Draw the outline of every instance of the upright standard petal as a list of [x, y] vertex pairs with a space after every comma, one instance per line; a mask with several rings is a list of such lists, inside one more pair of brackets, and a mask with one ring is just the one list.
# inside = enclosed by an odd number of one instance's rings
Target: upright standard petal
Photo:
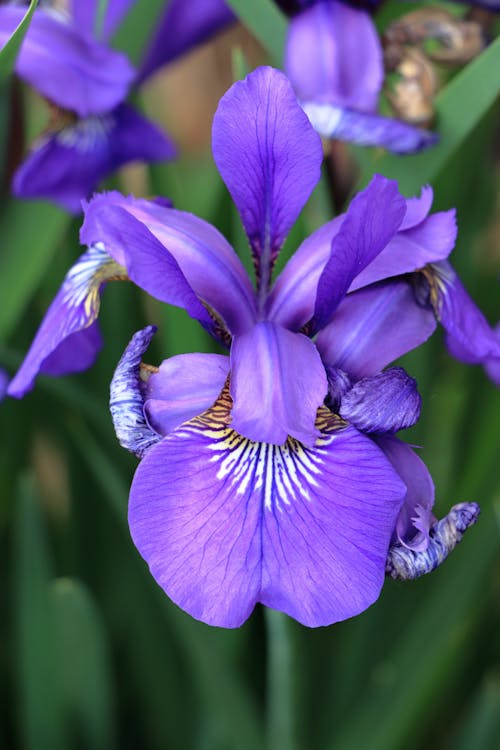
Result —
[[376, 174], [366, 189], [357, 195], [350, 205], [340, 230], [332, 242], [330, 256], [319, 278], [316, 297], [314, 315], [309, 325], [312, 334], [329, 323], [336, 309], [356, 276], [383, 250], [399, 229], [406, 211], [405, 202], [398, 190], [397, 183]]
[[386, 117], [373, 113], [360, 112], [335, 105], [308, 100], [303, 103], [303, 108], [316, 132], [326, 138], [332, 138], [365, 146], [382, 147], [399, 154], [415, 153], [435, 145], [439, 139], [438, 135], [424, 129], [416, 127], [396, 119]]
[[374, 438], [376, 443], [383, 451], [406, 486], [407, 490], [395, 527], [392, 543], [397, 547], [401, 546], [417, 552], [425, 551], [429, 542], [429, 532], [432, 524], [435, 520], [432, 511], [434, 505], [435, 493], [433, 480], [425, 464], [408, 444], [390, 435], [379, 435]]
[[35, 378], [40, 373], [59, 375], [80, 371], [90, 366], [94, 360], [101, 346], [101, 340], [95, 322], [99, 312], [101, 287], [107, 281], [113, 278], [126, 278], [126, 271], [107, 254], [101, 246], [92, 246], [82, 255], [68, 273], [58, 293], [50, 306], [25, 359], [9, 386], [8, 395], [20, 398], [32, 389]]
[[149, 45], [138, 76], [142, 81], [158, 69], [186, 53], [196, 46], [206, 41], [212, 36], [236, 21], [235, 15], [223, 0], [171, 0], [158, 24], [157, 29]]
[[[136, 74], [126, 56], [107, 47], [79, 33], [77, 29], [42, 10], [36, 10], [16, 61], [16, 72], [42, 94], [61, 107], [75, 112], [82, 117], [108, 112], [124, 100]], [[24, 15], [25, 8], [2, 4], [0, 8], [0, 44], [5, 44]]]
[[125, 103], [109, 114], [84, 118], [58, 131], [46, 134], [36, 141], [30, 153], [14, 175], [13, 194], [23, 198], [44, 198], [53, 201], [71, 213], [77, 214], [82, 212], [82, 200], [88, 198], [103, 179], [125, 164], [134, 161], [162, 161], [174, 158], [175, 147], [156, 126]]
[[416, 381], [407, 374], [403, 368], [395, 367], [373, 376], [361, 379], [342, 395], [338, 414], [364, 433], [377, 433], [390, 434], [409, 427], [416, 423], [420, 415], [421, 400]]
[[438, 319], [445, 330], [447, 347], [452, 355], [461, 361], [472, 364], [483, 364], [494, 358], [500, 357], [500, 337], [491, 327], [481, 312], [472, 300], [463, 286], [455, 271], [447, 261], [429, 265], [424, 270], [424, 275], [428, 285], [429, 298]]
[[103, 9], [103, 3], [98, 0], [71, 0], [71, 7], [70, 5], [72, 23], [80, 32], [99, 39], [108, 40], [113, 34], [136, 0], [107, 0]]
[[[160, 264], [175, 261], [195, 293], [224, 322], [223, 329], [233, 334], [246, 331], [256, 320], [255, 296], [251, 283], [239, 258], [225, 239], [212, 225], [190, 214], [166, 208], [152, 201], [121, 196], [118, 192], [95, 196], [85, 209], [85, 218], [81, 233], [82, 243], [102, 241], [112, 254], [121, 258], [126, 251], [129, 264], [134, 263], [134, 281], [161, 300], [161, 284], [169, 280]], [[127, 227], [132, 231], [141, 231], [144, 237], [149, 236], [156, 241], [154, 256], [158, 264], [153, 269], [151, 251], [141, 245], [123, 244]]]
[[338, 0], [327, 0], [316, 4], [300, 13], [290, 22], [285, 55], [285, 70], [300, 100], [320, 102], [367, 112], [375, 111], [384, 76], [381, 44], [374, 24], [369, 14]]
[[320, 420], [321, 436], [312, 450], [291, 439], [283, 446], [250, 442], [228, 426], [231, 404], [226, 394], [205, 414], [186, 423], [149, 451], [136, 472], [130, 494], [129, 521], [133, 540], [150, 567], [153, 576], [171, 599], [194, 617], [214, 626], [240, 627], [258, 602], [283, 611], [309, 627], [327, 625], [361, 612], [376, 600], [382, 585], [388, 545], [405, 488], [380, 450], [367, 438], [330, 415]]
[[239, 433], [254, 441], [282, 444], [291, 436], [311, 447], [319, 434], [315, 426], [317, 410], [323, 403], [328, 391], [326, 373], [316, 348], [306, 336], [292, 332], [265, 320], [245, 334], [234, 338], [231, 350], [231, 393], [234, 403], [232, 414], [232, 426]]
[[417, 303], [411, 284], [401, 279], [376, 284], [348, 295], [339, 306], [331, 323], [320, 332], [316, 343], [323, 360], [327, 365], [341, 368], [355, 378], [362, 378], [374, 375], [396, 359], [424, 342], [435, 331], [436, 323], [432, 310]]
[[287, 235], [319, 179], [322, 154], [320, 139], [310, 126], [296, 99], [288, 79], [280, 72], [268, 67], [261, 67], [231, 87], [220, 101], [213, 123], [213, 153], [216, 164], [238, 208], [253, 251], [263, 302], [270, 283], [272, 266]]

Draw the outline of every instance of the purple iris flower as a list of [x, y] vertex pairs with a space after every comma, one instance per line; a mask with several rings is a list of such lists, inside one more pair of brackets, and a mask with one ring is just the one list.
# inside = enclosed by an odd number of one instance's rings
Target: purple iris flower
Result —
[[[428, 189], [419, 199], [404, 200], [394, 182], [379, 176], [355, 198], [346, 214], [326, 224], [306, 239], [272, 285], [272, 268], [286, 237], [319, 178], [322, 155], [321, 142], [298, 103], [286, 76], [270, 68], [260, 68], [230, 89], [219, 104], [213, 127], [213, 150], [216, 164], [239, 210], [252, 250], [257, 282], [255, 289], [233, 249], [214, 227], [195, 216], [153, 202], [113, 193], [98, 195], [87, 205], [80, 239], [90, 247], [68, 274], [40, 329], [24, 363], [9, 387], [10, 396], [23, 396], [39, 372], [58, 374], [87, 366], [96, 354], [96, 322], [102, 285], [113, 278], [128, 278], [158, 299], [185, 308], [230, 354], [185, 354], [168, 359], [157, 368], [141, 363], [155, 329], [150, 327], [135, 334], [118, 365], [111, 387], [111, 410], [119, 442], [141, 458], [131, 489], [129, 521], [133, 538], [159, 584], [178, 605], [204, 622], [232, 628], [243, 623], [258, 601], [285, 612], [308, 626], [325, 625], [359, 613], [377, 599], [386, 573], [405, 578], [418, 576], [442, 561], [479, 513], [474, 503], [453, 508], [445, 524], [433, 518], [434, 486], [424, 463], [394, 434], [419, 419], [420, 399], [415, 382], [401, 367], [383, 369], [399, 356], [423, 342], [435, 330], [435, 308], [415, 282], [452, 248], [456, 231], [453, 212], [429, 215], [432, 196]], [[363, 273], [368, 287], [355, 290]]]
[[[54, 124], [33, 144], [30, 152], [14, 175], [13, 190], [15, 195], [25, 198], [48, 198], [72, 213], [81, 213], [81, 201], [92, 193], [101, 180], [121, 166], [134, 160], [161, 161], [174, 157], [175, 149], [159, 128], [124, 102], [136, 75], [126, 56], [108, 46], [107, 42], [133, 0], [109, 0], [104, 17], [100, 20], [98, 0], [72, 0], [68, 15], [45, 5], [36, 10], [17, 59], [16, 72], [51, 102], [57, 115]], [[0, 40], [6, 42], [26, 11], [24, 7], [11, 4], [0, 6]]]
[[[323, 136], [369, 146], [381, 146], [397, 153], [411, 153], [429, 147], [437, 141], [437, 135], [397, 120], [379, 115], [377, 109], [384, 78], [383, 53], [379, 37], [368, 8], [375, 8], [375, 3], [348, 3], [341, 0], [316, 0], [312, 2], [302, 2], [291, 3], [296, 11], [290, 21], [285, 54], [285, 70], [295, 89], [297, 96], [315, 129]], [[289, 9], [290, 2], [279, 3]]]

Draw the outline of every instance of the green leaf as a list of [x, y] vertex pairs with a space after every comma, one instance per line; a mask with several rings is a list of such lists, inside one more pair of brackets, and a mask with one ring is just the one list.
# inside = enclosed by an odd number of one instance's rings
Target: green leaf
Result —
[[15, 326], [46, 271], [58, 247], [62, 234], [70, 223], [70, 217], [55, 206], [40, 202], [24, 202], [13, 200], [6, 200], [0, 217], [2, 230], [2, 252], [0, 256], [0, 298], [2, 302], [0, 309], [0, 336], [7, 336]]
[[52, 612], [48, 598], [48, 587], [51, 576], [51, 571], [46, 534], [42, 523], [33, 484], [24, 476], [20, 482], [15, 515], [13, 572], [14, 612], [17, 664], [17, 696], [19, 703], [20, 733], [23, 739], [23, 747], [27, 750], [64, 750], [67, 746], [63, 733], [62, 707], [53, 667], [55, 661]]
[[0, 51], [0, 85], [6, 81], [12, 72], [17, 58], [18, 53], [26, 33], [28, 30], [33, 14], [38, 4], [38, 0], [31, 0], [29, 7], [25, 15], [11, 37]]
[[500, 678], [498, 674], [487, 676], [472, 702], [468, 701], [470, 706], [467, 712], [460, 732], [453, 745], [454, 750], [489, 750], [497, 746], [500, 735]]
[[110, 670], [110, 659], [106, 635], [99, 611], [90, 593], [82, 583], [71, 579], [59, 579], [52, 582], [48, 593], [53, 613], [53, 636], [57, 645], [57, 663], [55, 672], [63, 704], [65, 717], [71, 738], [78, 737], [82, 747], [87, 747], [96, 750], [107, 750], [114, 746], [113, 703]]
[[285, 45], [287, 30], [287, 21], [284, 15], [271, 0], [253, 0], [249, 2], [245, 0], [227, 0], [227, 4], [231, 7], [240, 20], [257, 39], [269, 53], [275, 64], [281, 65]]
[[434, 180], [473, 129], [497, 99], [500, 88], [500, 36], [476, 59], [464, 68], [442, 91], [436, 99], [437, 118], [440, 143], [419, 154], [404, 156], [385, 154], [381, 157], [374, 159], [363, 176], [359, 187], [366, 186], [374, 173], [380, 173], [390, 178], [398, 180], [400, 190], [406, 195], [412, 195], [420, 191], [422, 186]]

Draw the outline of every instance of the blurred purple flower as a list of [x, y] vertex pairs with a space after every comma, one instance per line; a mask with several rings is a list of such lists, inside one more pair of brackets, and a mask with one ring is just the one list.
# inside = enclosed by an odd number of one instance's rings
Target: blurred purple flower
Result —
[[381, 146], [397, 153], [412, 153], [433, 145], [437, 140], [437, 135], [392, 118], [380, 116], [377, 109], [384, 78], [383, 54], [380, 40], [368, 8], [374, 9], [379, 3], [345, 2], [341, 0], [324, 0], [289, 2], [277, 2], [293, 13], [290, 21], [285, 54], [285, 70], [306, 113], [317, 132], [324, 136], [368, 146]]
[[[96, 325], [101, 285], [112, 278], [128, 278], [159, 300], [182, 307], [229, 350], [229, 355], [187, 354], [173, 357], [154, 369], [140, 363], [155, 330], [151, 327], [136, 333], [120, 361], [111, 386], [111, 411], [120, 444], [142, 458], [132, 485], [129, 518], [133, 539], [165, 592], [190, 614], [211, 624], [234, 627], [246, 620], [257, 601], [283, 611], [310, 626], [325, 625], [359, 613], [377, 599], [383, 582], [389, 547], [418, 560], [406, 567], [416, 575], [432, 568], [438, 539], [442, 545], [440, 561], [459, 538], [433, 531], [434, 488], [427, 470], [415, 453], [393, 435], [417, 421], [421, 404], [415, 381], [401, 368], [382, 369], [399, 356], [422, 343], [436, 327], [434, 307], [411, 280], [450, 252], [456, 235], [453, 212], [428, 215], [433, 194], [427, 189], [419, 199], [404, 200], [394, 182], [378, 176], [353, 201], [348, 211], [306, 239], [272, 286], [272, 268], [286, 237], [319, 178], [322, 153], [320, 140], [302, 111], [284, 74], [262, 67], [232, 87], [219, 104], [213, 127], [213, 151], [216, 164], [239, 210], [250, 243], [257, 277], [256, 291], [233, 249], [214, 227], [195, 216], [151, 202], [113, 193], [98, 195], [87, 205], [81, 240], [90, 247], [68, 274], [8, 392], [19, 397], [30, 389], [38, 372], [60, 373], [88, 365], [97, 348]], [[463, 521], [453, 510], [447, 527]], [[442, 294], [453, 295], [456, 288], [452, 283]], [[453, 320], [457, 331], [463, 319]]]
[[[172, 158], [175, 154], [174, 146], [157, 127], [124, 102], [136, 75], [126, 56], [108, 46], [107, 41], [131, 5], [133, 0], [110, 0], [99, 30], [99, 4], [96, 0], [82, 1], [72, 0], [69, 14], [42, 7], [36, 10], [16, 63], [16, 72], [56, 106], [54, 110], [58, 114], [52, 126], [32, 145], [32, 149], [14, 175], [13, 190], [15, 195], [25, 198], [48, 198], [72, 213], [80, 213], [82, 199], [88, 197], [103, 179], [122, 165], [135, 160], [160, 161]], [[0, 41], [6, 41], [22, 18], [25, 8], [9, 4], [0, 6]]]

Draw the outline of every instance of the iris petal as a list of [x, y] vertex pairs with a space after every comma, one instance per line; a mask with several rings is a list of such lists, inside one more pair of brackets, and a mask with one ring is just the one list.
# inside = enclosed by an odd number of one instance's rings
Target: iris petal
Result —
[[285, 70], [300, 100], [320, 102], [370, 112], [376, 109], [384, 75], [381, 44], [374, 24], [368, 13], [354, 8], [337, 0], [329, 0], [315, 4], [291, 20], [286, 45]]
[[317, 435], [315, 425], [317, 409], [321, 406], [328, 390], [326, 374], [318, 353], [313, 343], [304, 335], [290, 332], [270, 322], [261, 322], [242, 336], [235, 337], [231, 350], [231, 394], [234, 400], [232, 415], [232, 424], [235, 430], [248, 438], [261, 442], [283, 444], [290, 435], [309, 445], [313, 445]]
[[[107, 47], [79, 33], [77, 29], [57, 18], [55, 14], [37, 10], [34, 14], [16, 62], [16, 72], [42, 94], [61, 107], [75, 112], [82, 117], [108, 112], [124, 100], [133, 81], [135, 73], [126, 56]], [[0, 8], [0, 45], [8, 40], [24, 15], [25, 8], [3, 4]]]
[[15, 397], [21, 397], [31, 389], [37, 375], [42, 371], [54, 375], [61, 375], [85, 369], [93, 362], [100, 348], [101, 342], [96, 328], [91, 326], [97, 319], [100, 306], [100, 292], [103, 284], [114, 277], [123, 277], [126, 273], [125, 269], [117, 263], [99, 246], [92, 246], [84, 253], [69, 271], [58, 293], [50, 306], [25, 359], [9, 386], [8, 394]]
[[[193, 215], [160, 206], [155, 202], [123, 196], [115, 192], [95, 196], [85, 209], [85, 218], [80, 235], [82, 243], [103, 242], [111, 254], [126, 264], [133, 264], [135, 269], [134, 281], [159, 299], [164, 299], [163, 286], [170, 284], [168, 267], [174, 261], [197, 296], [202, 300], [222, 318], [225, 329], [232, 333], [242, 332], [252, 325], [256, 317], [254, 293], [249, 279], [241, 262], [232, 248], [225, 239], [213, 226]], [[136, 244], [125, 236], [126, 231], [140, 233], [145, 242]]]
[[354, 377], [361, 378], [374, 375], [396, 359], [424, 342], [432, 334], [436, 327], [436, 322], [432, 310], [418, 304], [411, 285], [405, 281], [395, 280], [376, 284], [348, 295], [340, 304], [331, 323], [319, 333], [316, 343], [323, 360], [327, 365], [341, 368]]
[[283, 611], [308, 626], [326, 625], [359, 613], [375, 601], [382, 585], [388, 544], [405, 489], [380, 450], [367, 438], [330, 415], [319, 426], [323, 432], [314, 449], [307, 449], [292, 439], [282, 446], [250, 442], [228, 427], [231, 405], [226, 394], [205, 414], [183, 425], [149, 451], [137, 469], [131, 489], [129, 519], [133, 540], [150, 567], [153, 576], [173, 601], [197, 619], [221, 627], [239, 627], [259, 602]]
[[251, 245], [259, 279], [259, 287], [266, 293], [269, 286], [272, 266], [287, 235], [319, 179], [322, 154], [320, 139], [310, 126], [296, 99], [288, 79], [280, 72], [268, 67], [261, 67], [242, 80], [234, 84], [220, 101], [213, 123], [213, 151], [215, 162], [236, 204]]
[[71, 17], [72, 23], [81, 33], [85, 33], [91, 37], [95, 37], [107, 40], [111, 37], [123, 18], [135, 2], [135, 0], [107, 0], [104, 15], [101, 20], [99, 16], [100, 10], [100, 0], [71, 0]]
[[175, 151], [174, 146], [156, 126], [127, 105], [121, 105], [109, 114], [85, 118], [56, 132], [44, 136], [35, 143], [32, 150], [15, 174], [13, 184], [14, 195], [25, 198], [45, 198], [53, 201], [72, 213], [82, 213], [82, 200], [89, 197], [101, 180], [123, 165], [132, 161], [161, 161], [173, 158]]
[[357, 144], [363, 146], [375, 146], [382, 147], [398, 154], [415, 153], [434, 145], [438, 142], [440, 136], [427, 130], [413, 126], [399, 120], [382, 116], [375, 113], [361, 112], [329, 104], [313, 101], [304, 101], [303, 107], [314, 129], [325, 138], [332, 138]]

